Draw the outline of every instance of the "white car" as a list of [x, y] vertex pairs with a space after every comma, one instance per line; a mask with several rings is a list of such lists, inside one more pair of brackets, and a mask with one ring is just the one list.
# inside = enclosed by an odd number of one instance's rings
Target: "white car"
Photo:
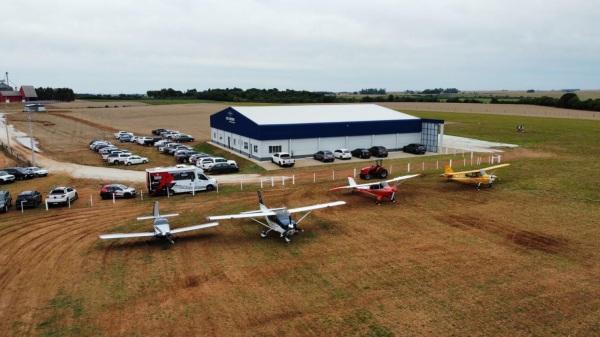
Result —
[[109, 156], [107, 162], [110, 164], [124, 164], [127, 158], [132, 156], [132, 154], [127, 152], [123, 152], [121, 153], [120, 153], [115, 156]]
[[146, 145], [146, 142], [149, 142], [153, 140], [153, 138], [152, 137], [140, 136], [141, 137], [136, 137], [136, 142], [140, 145]]
[[129, 166], [130, 165], [143, 164], [148, 163], [148, 158], [139, 156], [137, 155], [133, 155], [126, 158], [124, 163]]
[[113, 150], [106, 153], [101, 154], [102, 159], [105, 161], [107, 161], [111, 156], [113, 157], [117, 155], [118, 154], [122, 153], [126, 153], [128, 151], [122, 150], [120, 150], [116, 149], [118, 150]]
[[38, 167], [29, 167], [25, 168], [25, 169], [32, 172], [37, 177], [41, 177], [46, 176], [48, 175], [48, 171], [49, 170]]
[[46, 199], [46, 203], [49, 205], [66, 205], [78, 199], [78, 194], [75, 188], [69, 187], [56, 187], [51, 191]]
[[226, 159], [221, 157], [204, 157], [206, 158], [201, 158], [196, 161], [196, 166], [201, 168], [204, 170], [211, 168], [214, 164], [219, 163], [226, 163], [237, 167], [237, 163], [235, 161]]
[[338, 159], [351, 159], [352, 157], [351, 152], [347, 149], [336, 149], [333, 153], [335, 158]]
[[163, 140], [160, 140], [154, 143], [153, 146], [158, 148], [161, 147], [167, 143], [171, 142], [170, 141], [166, 139], [161, 139]]
[[15, 176], [4, 171], [0, 171], [0, 181], [4, 183], [14, 182], [15, 180]]
[[118, 132], [114, 134], [115, 138], [115, 139], [119, 139], [122, 135], [130, 135], [132, 137], [134, 136], [133, 133], [125, 131], [118, 131]]
[[288, 152], [284, 152], [273, 153], [271, 160], [274, 163], [282, 167], [288, 166], [290, 167], [294, 166], [295, 162], [295, 161]]

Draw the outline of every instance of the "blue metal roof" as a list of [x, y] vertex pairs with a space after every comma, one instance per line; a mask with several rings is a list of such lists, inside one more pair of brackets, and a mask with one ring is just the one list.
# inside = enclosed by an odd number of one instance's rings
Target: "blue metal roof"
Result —
[[232, 107], [229, 107], [210, 116], [210, 123], [211, 127], [258, 140], [294, 139], [324, 137], [356, 136], [361, 135], [405, 133], [416, 133], [421, 132], [421, 119], [380, 120], [372, 121], [335, 122], [317, 123], [278, 124], [260, 125], [257, 124]]

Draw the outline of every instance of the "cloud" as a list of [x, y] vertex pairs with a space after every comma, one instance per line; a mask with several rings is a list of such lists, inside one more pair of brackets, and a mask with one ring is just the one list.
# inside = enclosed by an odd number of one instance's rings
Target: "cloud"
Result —
[[68, 86], [79, 92], [139, 92], [164, 87], [185, 88], [232, 87], [272, 87], [317, 90], [355, 90], [365, 87], [384, 87], [392, 90], [443, 86], [467, 89], [545, 89], [569, 87], [598, 88], [600, 43], [600, 9], [589, 1], [465, 1], [281, 1], [101, 1], [14, 1], [3, 4], [3, 19], [0, 23], [0, 63], [15, 81], [37, 85]]

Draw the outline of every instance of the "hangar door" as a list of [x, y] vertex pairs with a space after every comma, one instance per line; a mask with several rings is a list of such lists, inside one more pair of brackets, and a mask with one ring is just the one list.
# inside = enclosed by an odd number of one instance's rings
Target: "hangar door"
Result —
[[370, 148], [372, 145], [371, 146], [372, 137], [371, 135], [368, 135], [364, 136], [349, 136], [348, 139], [348, 149], [351, 150], [362, 147], [366, 148]]
[[290, 151], [293, 156], [311, 155], [318, 151], [318, 146], [316, 138], [307, 138], [305, 139], [293, 139], [289, 142], [291, 142]]

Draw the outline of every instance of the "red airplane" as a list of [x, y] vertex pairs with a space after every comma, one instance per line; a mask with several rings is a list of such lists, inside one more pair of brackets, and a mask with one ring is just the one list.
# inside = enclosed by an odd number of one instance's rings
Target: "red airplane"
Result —
[[398, 182], [419, 176], [419, 174], [414, 174], [412, 175], [407, 175], [398, 177], [388, 180], [362, 184], [356, 184], [355, 180], [351, 177], [348, 177], [348, 185], [346, 186], [336, 187], [329, 190], [332, 191], [349, 189], [353, 192], [359, 192], [359, 193], [376, 199], [376, 203], [379, 204], [383, 201], [388, 200], [395, 203], [396, 201], [395, 197], [397, 190], [396, 184], [390, 185], [390, 183]]

